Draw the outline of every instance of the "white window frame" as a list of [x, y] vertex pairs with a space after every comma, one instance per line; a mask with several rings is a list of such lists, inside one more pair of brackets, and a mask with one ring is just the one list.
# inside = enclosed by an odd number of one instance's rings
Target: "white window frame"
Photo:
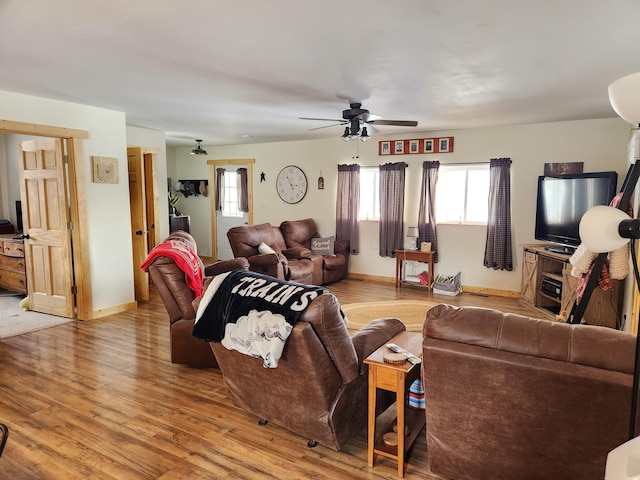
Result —
[[[487, 225], [488, 221], [488, 211], [489, 175], [489, 162], [483, 163], [458, 164], [452, 165], [439, 165], [438, 182], [436, 186], [436, 220], [437, 224], [455, 225]], [[463, 197], [461, 216], [457, 222], [451, 219], [441, 220], [438, 214], [440, 208], [448, 200], [447, 193], [438, 188], [443, 186], [441, 180], [444, 174], [456, 171], [461, 171], [465, 173], [464, 178]], [[471, 199], [472, 203], [483, 202], [487, 207], [487, 217], [482, 221], [470, 221], [466, 219], [468, 215], [467, 211], [469, 192], [469, 172], [482, 170], [487, 172], [486, 195], [481, 198]]]

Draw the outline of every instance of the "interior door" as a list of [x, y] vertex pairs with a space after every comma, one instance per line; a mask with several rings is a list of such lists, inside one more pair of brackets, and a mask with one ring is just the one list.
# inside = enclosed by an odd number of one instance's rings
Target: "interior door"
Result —
[[145, 180], [146, 221], [148, 230], [147, 243], [148, 252], [160, 242], [159, 235], [159, 229], [155, 227], [157, 223], [156, 216], [158, 209], [159, 198], [158, 197], [156, 167], [157, 162], [155, 153], [143, 153], [143, 164]]
[[133, 254], [134, 287], [136, 300], [149, 300], [149, 278], [147, 273], [139, 268], [146, 258], [148, 251], [148, 231], [146, 217], [146, 197], [145, 188], [144, 157], [140, 147], [130, 147], [127, 149], [128, 159], [128, 170], [131, 218], [131, 227]]
[[71, 242], [68, 216], [69, 212], [66, 169], [63, 160], [63, 143], [61, 139], [45, 139], [21, 142], [20, 186], [23, 209], [23, 229], [25, 236], [25, 256], [30, 309], [36, 311], [75, 319]]

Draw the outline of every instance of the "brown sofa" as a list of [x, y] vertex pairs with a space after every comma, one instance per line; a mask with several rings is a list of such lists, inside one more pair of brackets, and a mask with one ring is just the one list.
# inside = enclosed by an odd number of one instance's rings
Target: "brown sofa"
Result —
[[[319, 237], [314, 219], [307, 219], [298, 221], [285, 221], [278, 227], [273, 226], [269, 223], [254, 225], [245, 225], [229, 229], [227, 234], [234, 256], [247, 258], [250, 264], [250, 270], [272, 276], [276, 278], [312, 285], [321, 285], [337, 281], [345, 277], [348, 273], [349, 246], [347, 241], [335, 241], [335, 255], [314, 255], [311, 251], [311, 239]], [[274, 250], [275, 254], [267, 253], [260, 253], [259, 248], [261, 242]]]
[[428, 311], [423, 329], [423, 381], [426, 399], [427, 443], [431, 471], [449, 480], [603, 479], [607, 453], [627, 440], [635, 342], [634, 335], [608, 328], [550, 322], [484, 308], [438, 305]]
[[[250, 270], [280, 279], [313, 285], [313, 272], [314, 268], [313, 261], [307, 258], [299, 252], [294, 250], [288, 251], [280, 229], [268, 223], [256, 225], [244, 225], [230, 228], [226, 234], [235, 257], [245, 257], [249, 262]], [[259, 247], [263, 243], [276, 253], [260, 253]]]
[[[195, 311], [192, 303], [196, 297], [195, 293], [187, 284], [184, 273], [170, 257], [162, 256], [155, 259], [148, 269], [151, 278], [167, 310], [169, 317], [170, 327], [171, 361], [178, 364], [184, 364], [195, 367], [217, 367], [217, 362], [207, 343], [195, 338], [191, 334], [195, 318]], [[242, 257], [230, 260], [222, 261], [205, 266], [205, 280], [218, 274], [238, 269], [247, 270], [249, 266], [248, 261]], [[189, 244], [193, 249], [197, 249], [195, 241], [190, 234], [182, 231], [175, 231], [165, 240], [178, 239]]]
[[[281, 426], [292, 432], [339, 451], [352, 436], [367, 427], [368, 371], [362, 360], [405, 328], [403, 323], [394, 318], [376, 319], [350, 337], [340, 312], [340, 305], [334, 296], [325, 294], [314, 299], [308, 306], [299, 322], [293, 327], [276, 368], [264, 368], [262, 360], [226, 348], [220, 343], [210, 343], [216, 357], [231, 399], [235, 405], [263, 419]], [[380, 409], [387, 408], [394, 399], [383, 392], [379, 398]]]
[[[334, 242], [334, 249], [333, 254], [327, 255], [308, 255], [316, 260], [316, 271], [320, 268], [322, 285], [338, 281], [346, 277], [348, 273], [348, 263], [350, 251], [349, 241], [344, 240], [339, 240]], [[307, 250], [311, 253], [312, 245], [312, 239], [321, 238], [315, 220], [308, 218], [307, 219], [295, 221], [285, 221], [281, 223], [280, 228], [286, 244], [287, 248], [292, 250], [297, 249]]]

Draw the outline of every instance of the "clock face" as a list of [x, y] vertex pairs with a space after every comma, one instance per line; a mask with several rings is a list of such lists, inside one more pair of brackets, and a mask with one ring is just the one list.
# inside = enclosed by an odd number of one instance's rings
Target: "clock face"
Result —
[[307, 190], [307, 179], [305, 174], [299, 167], [293, 166], [287, 166], [281, 170], [277, 177], [276, 186], [278, 194], [283, 201], [290, 204], [294, 204], [299, 202], [305, 197]]

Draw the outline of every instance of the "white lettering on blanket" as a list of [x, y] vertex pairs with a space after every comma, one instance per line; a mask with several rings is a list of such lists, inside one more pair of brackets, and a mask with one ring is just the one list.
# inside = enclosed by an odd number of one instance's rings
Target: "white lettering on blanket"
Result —
[[[303, 287], [291, 285], [281, 285], [275, 282], [270, 282], [261, 278], [245, 277], [240, 279], [238, 284], [231, 289], [231, 293], [247, 297], [257, 297], [263, 299], [268, 302], [283, 305], [295, 294], [303, 290]], [[308, 291], [303, 293], [298, 301], [290, 305], [290, 309], [296, 311], [302, 311], [308, 307], [309, 303], [319, 295], [319, 291]]]

